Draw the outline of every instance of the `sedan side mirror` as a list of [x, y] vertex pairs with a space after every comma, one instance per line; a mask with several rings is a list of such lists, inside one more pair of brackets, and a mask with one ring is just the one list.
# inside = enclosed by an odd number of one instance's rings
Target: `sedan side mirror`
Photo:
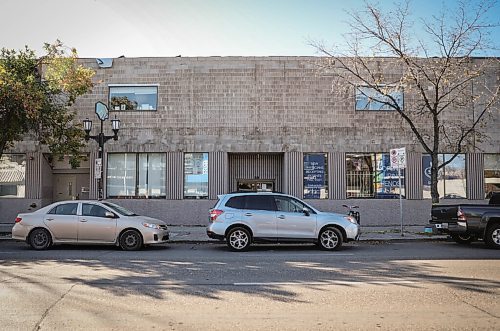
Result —
[[304, 207], [303, 209], [303, 213], [307, 216], [310, 216], [310, 210], [309, 209]]
[[108, 218], [115, 218], [115, 214], [111, 212], [107, 211], [106, 213], [105, 211], [105, 217]]

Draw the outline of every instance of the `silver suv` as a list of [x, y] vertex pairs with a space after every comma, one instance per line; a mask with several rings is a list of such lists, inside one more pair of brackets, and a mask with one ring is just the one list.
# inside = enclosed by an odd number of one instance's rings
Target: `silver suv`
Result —
[[226, 240], [228, 247], [235, 251], [246, 251], [253, 242], [309, 242], [318, 244], [323, 250], [335, 250], [340, 248], [342, 243], [358, 239], [360, 232], [359, 225], [353, 217], [334, 213], [321, 212], [295, 197], [283, 194], [258, 192], [259, 193], [240, 193], [220, 195], [217, 203], [214, 208], [210, 210], [210, 223], [207, 228], [207, 235], [212, 239]]

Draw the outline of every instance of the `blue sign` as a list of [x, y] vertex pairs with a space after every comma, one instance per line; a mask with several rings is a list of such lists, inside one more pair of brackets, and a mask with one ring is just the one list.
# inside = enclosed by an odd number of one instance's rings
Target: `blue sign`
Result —
[[431, 186], [431, 174], [432, 162], [431, 155], [425, 154], [426, 155], [422, 155], [422, 169], [423, 173], [422, 175], [423, 181], [423, 185], [426, 186]]
[[304, 199], [319, 199], [320, 197], [321, 189], [323, 189], [325, 185], [325, 156], [321, 154], [310, 154], [304, 156]]

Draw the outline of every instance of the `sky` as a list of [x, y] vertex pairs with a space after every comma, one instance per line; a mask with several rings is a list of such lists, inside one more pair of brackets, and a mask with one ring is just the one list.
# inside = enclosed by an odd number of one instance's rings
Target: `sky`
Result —
[[[43, 42], [52, 42], [58, 39], [67, 45], [76, 48], [80, 57], [86, 58], [127, 56], [125, 57], [194, 56], [315, 56], [320, 54], [309, 44], [309, 40], [322, 41], [327, 45], [339, 45], [343, 43], [342, 37], [348, 30], [346, 11], [360, 9], [364, 2], [360, 0], [188, 0], [5, 0], [0, 0], [0, 48], [19, 49], [27, 45], [41, 54]], [[415, 17], [426, 17], [441, 10], [442, 6], [452, 8], [457, 0], [413, 0], [412, 6]], [[500, 4], [497, 3], [488, 15], [492, 24], [498, 24], [500, 16]], [[492, 37], [496, 45], [500, 45], [500, 29], [496, 28]], [[384, 8], [390, 8], [395, 0], [378, 0]], [[470, 3], [478, 0], [465, 0]]]

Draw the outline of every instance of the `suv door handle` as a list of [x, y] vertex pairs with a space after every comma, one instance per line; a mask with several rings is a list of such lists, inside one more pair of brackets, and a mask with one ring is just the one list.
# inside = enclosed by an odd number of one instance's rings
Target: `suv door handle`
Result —
[[45, 220], [50, 221], [54, 220], [52, 219], [54, 218], [48, 218]]
[[81, 219], [80, 222], [87, 222], [87, 220], [85, 219]]
[[245, 216], [252, 216], [252, 213], [245, 213]]
[[278, 218], [281, 219], [285, 219], [285, 215], [279, 215]]

